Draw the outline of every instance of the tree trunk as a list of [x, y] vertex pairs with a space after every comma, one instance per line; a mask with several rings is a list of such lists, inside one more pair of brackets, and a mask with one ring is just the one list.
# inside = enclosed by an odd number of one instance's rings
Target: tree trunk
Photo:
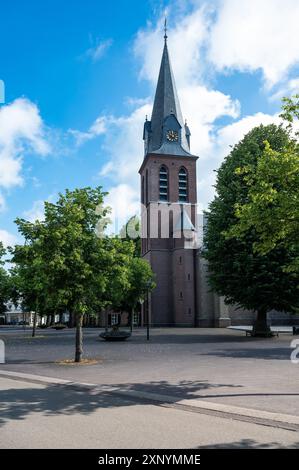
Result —
[[134, 309], [131, 310], [130, 319], [130, 326], [131, 334], [133, 330], [134, 314]]
[[34, 316], [33, 318], [33, 322], [32, 337], [35, 337], [36, 331], [37, 315], [37, 309], [35, 308]]
[[69, 327], [72, 328], [75, 326], [75, 322], [74, 319], [75, 321], [74, 315], [71, 311], [69, 314]]
[[268, 337], [272, 336], [271, 329], [268, 322], [267, 315], [267, 310], [263, 309], [260, 309], [257, 313], [257, 315], [253, 328], [252, 336], [259, 337]]
[[83, 335], [82, 328], [83, 316], [81, 315], [77, 315], [76, 318], [76, 341], [75, 358], [75, 362], [81, 362], [81, 359], [83, 351]]
[[105, 309], [104, 316], [105, 314], [105, 331], [107, 334], [108, 330], [108, 313]]

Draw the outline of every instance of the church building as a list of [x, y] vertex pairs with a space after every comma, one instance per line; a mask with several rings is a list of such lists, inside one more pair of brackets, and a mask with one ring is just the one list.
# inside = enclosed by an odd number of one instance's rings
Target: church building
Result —
[[[141, 217], [142, 233], [142, 257], [149, 262], [156, 277], [156, 287], [148, 296], [142, 307], [142, 316], [144, 325], [148, 322], [154, 326], [223, 327], [233, 324], [252, 324], [256, 313], [237, 309], [225, 304], [223, 298], [211, 292], [208, 283], [208, 264], [201, 256], [199, 247], [202, 236], [202, 229], [197, 212], [197, 182], [196, 167], [198, 156], [191, 154], [191, 132], [182, 114], [170, 60], [167, 42], [167, 34], [165, 29], [164, 46], [151, 118], [145, 122], [143, 135], [144, 145], [144, 158], [139, 172], [141, 177], [141, 193], [142, 213]], [[274, 311], [272, 317], [277, 324], [286, 322], [288, 316]]]

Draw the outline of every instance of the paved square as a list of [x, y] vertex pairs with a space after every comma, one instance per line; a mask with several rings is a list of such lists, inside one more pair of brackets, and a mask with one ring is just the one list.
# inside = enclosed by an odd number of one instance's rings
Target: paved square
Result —
[[[150, 342], [146, 342], [146, 331], [141, 329], [136, 330], [129, 341], [122, 343], [107, 343], [99, 339], [99, 329], [84, 329], [84, 357], [100, 359], [97, 365], [62, 365], [55, 362], [67, 358], [72, 359], [74, 352], [74, 330], [54, 331], [39, 330], [37, 338], [31, 339], [29, 331], [3, 328], [0, 333], [6, 344], [6, 363], [0, 366], [2, 373], [12, 371], [98, 385], [99, 389], [83, 393], [76, 391], [66, 393], [62, 385], [41, 384], [11, 380], [2, 377], [5, 435], [9, 444], [17, 420], [20, 433], [25, 420], [30, 422], [30, 432], [35, 433], [48, 417], [50, 422], [60, 422], [63, 416], [67, 416], [67, 427], [74, 420], [78, 424], [82, 417], [82, 426], [94, 426], [98, 415], [114, 436], [119, 425], [125, 436], [110, 447], [146, 447], [146, 443], [151, 442], [152, 447], [167, 446], [187, 447], [212, 445], [244, 447], [292, 447], [299, 447], [298, 426], [257, 424], [256, 419], [245, 422], [228, 414], [208, 413], [188, 407], [185, 411], [179, 406], [181, 401], [203, 403], [214, 403], [216, 408], [222, 406], [247, 408], [257, 419], [262, 412], [280, 413], [299, 418], [299, 366], [290, 362], [290, 343], [295, 337], [287, 333], [271, 339], [255, 339], [238, 332], [222, 329], [152, 329]], [[140, 422], [157, 429], [159, 418], [167, 438], [147, 441], [147, 433], [135, 424], [138, 415]], [[107, 391], [111, 386], [121, 390], [125, 395], [116, 395]], [[35, 445], [45, 445], [48, 435], [35, 441]], [[91, 437], [84, 445], [91, 447], [99, 444]], [[66, 438], [56, 442], [58, 447], [69, 444]], [[148, 402], [147, 396], [158, 396], [158, 402]], [[175, 439], [176, 430], [180, 429], [181, 440]], [[169, 430], [164, 429], [163, 422], [169, 422]], [[29, 448], [29, 436], [24, 445]], [[191, 440], [192, 429], [197, 432]], [[128, 440], [128, 431], [134, 442]], [[204, 433], [207, 426], [210, 432]]]

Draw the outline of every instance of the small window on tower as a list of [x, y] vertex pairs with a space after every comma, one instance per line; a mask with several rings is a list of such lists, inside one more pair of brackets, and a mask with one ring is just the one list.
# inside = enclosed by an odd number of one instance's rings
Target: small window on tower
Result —
[[182, 202], [187, 202], [188, 200], [188, 180], [187, 173], [186, 169], [182, 167], [179, 171], [179, 201]]
[[162, 166], [161, 166], [159, 174], [159, 199], [162, 201], [167, 201], [168, 199], [168, 173], [167, 169], [164, 165]]

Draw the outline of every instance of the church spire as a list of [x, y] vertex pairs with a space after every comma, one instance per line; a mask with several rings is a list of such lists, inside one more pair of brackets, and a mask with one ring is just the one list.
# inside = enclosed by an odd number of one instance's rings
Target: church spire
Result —
[[168, 37], [167, 34], [167, 17], [165, 17], [164, 26], [164, 41], [166, 45]]
[[151, 121], [146, 121], [144, 131], [145, 149], [145, 153], [160, 153], [174, 155], [190, 155], [189, 150], [189, 136], [187, 137], [175, 83], [169, 56], [167, 41], [167, 21], [165, 17], [164, 30], [164, 46], [157, 85], [154, 102]]

